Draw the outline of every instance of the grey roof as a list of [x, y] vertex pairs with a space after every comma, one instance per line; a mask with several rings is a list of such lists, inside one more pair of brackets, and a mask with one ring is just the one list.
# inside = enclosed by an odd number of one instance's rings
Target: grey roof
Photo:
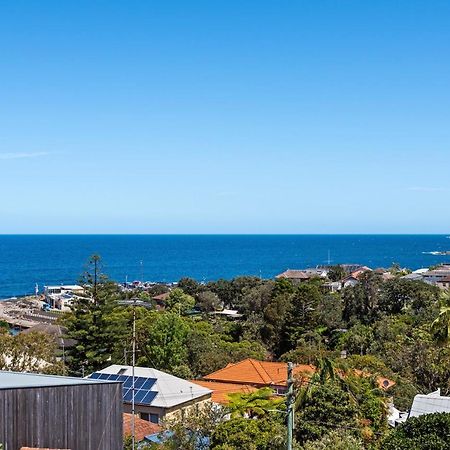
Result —
[[450, 397], [440, 396], [440, 392], [439, 391], [426, 395], [422, 395], [420, 394], [415, 396], [409, 415], [409, 417], [417, 417], [426, 414], [430, 414], [439, 412], [443, 412], [450, 413]]
[[[151, 406], [164, 408], [168, 408], [179, 405], [192, 400], [211, 395], [212, 391], [190, 382], [153, 368], [141, 367], [135, 367], [135, 377], [152, 378], [157, 380], [150, 390], [157, 391], [157, 396], [151, 401]], [[117, 374], [132, 376], [132, 366], [112, 365], [98, 372], [102, 373]]]
[[0, 371], [0, 389], [26, 388], [41, 387], [49, 387], [73, 385], [106, 383], [110, 381], [104, 381], [90, 380], [83, 378], [70, 377], [47, 375], [28, 373], [16, 372]]

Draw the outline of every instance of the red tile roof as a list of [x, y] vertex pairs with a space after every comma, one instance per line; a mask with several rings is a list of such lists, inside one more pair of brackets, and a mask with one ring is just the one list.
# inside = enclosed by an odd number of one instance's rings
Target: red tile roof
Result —
[[[161, 431], [161, 427], [156, 424], [142, 419], [138, 417], [135, 417], [135, 435], [136, 441], [141, 441], [148, 435], [157, 433]], [[131, 435], [132, 431], [132, 414], [124, 413], [123, 416], [123, 433], [124, 437]]]
[[[287, 383], [287, 363], [281, 362], [276, 362], [260, 361], [249, 358], [237, 363], [229, 364], [224, 368], [205, 376], [204, 379], [214, 381], [239, 384], [247, 384], [255, 386], [285, 386]], [[310, 365], [295, 365], [293, 373], [298, 376], [303, 373], [310, 375], [314, 373], [315, 368]]]
[[203, 387], [204, 387], [213, 391], [212, 393], [211, 400], [216, 403], [224, 404], [228, 404], [229, 402], [228, 394], [237, 393], [241, 393], [245, 394], [253, 392], [257, 390], [257, 388], [251, 385], [230, 383], [209, 381], [201, 380], [191, 380], [191, 382]]

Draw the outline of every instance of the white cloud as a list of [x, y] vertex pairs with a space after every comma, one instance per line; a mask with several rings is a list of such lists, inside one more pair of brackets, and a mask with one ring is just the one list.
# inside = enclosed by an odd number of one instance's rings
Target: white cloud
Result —
[[0, 160], [7, 160], [20, 159], [33, 158], [45, 156], [49, 155], [49, 152], [31, 152], [27, 153], [23, 152], [21, 153], [0, 153]]

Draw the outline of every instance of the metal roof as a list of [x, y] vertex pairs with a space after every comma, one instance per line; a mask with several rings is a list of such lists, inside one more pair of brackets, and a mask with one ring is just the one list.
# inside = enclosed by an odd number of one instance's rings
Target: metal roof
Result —
[[417, 417], [426, 414], [430, 414], [440, 412], [450, 413], [450, 397], [440, 396], [440, 390], [427, 395], [416, 395], [408, 417]]
[[58, 376], [29, 373], [16, 372], [0, 371], [0, 389], [28, 388], [41, 387], [50, 387], [87, 384], [104, 383], [108, 381], [92, 380], [82, 378]]
[[[148, 388], [151, 392], [156, 394], [152, 400], [147, 404], [155, 407], [168, 408], [176, 406], [192, 400], [207, 396], [211, 396], [212, 391], [190, 382], [153, 368], [141, 367], [135, 367], [135, 384], [137, 378], [152, 380], [152, 385]], [[112, 365], [96, 373], [99, 374], [114, 374], [123, 377], [129, 378], [132, 374], [132, 366]], [[131, 398], [124, 399], [124, 402], [131, 403]], [[138, 391], [136, 387], [135, 394], [135, 402]], [[126, 393], [125, 386], [122, 392]]]

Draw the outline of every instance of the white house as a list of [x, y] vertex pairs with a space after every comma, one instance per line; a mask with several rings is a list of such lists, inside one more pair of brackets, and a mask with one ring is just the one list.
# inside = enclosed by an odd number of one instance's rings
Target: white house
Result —
[[[201, 407], [206, 402], [211, 402], [211, 390], [153, 368], [141, 367], [135, 367], [135, 387], [134, 391], [135, 409], [136, 414], [142, 419], [157, 423], [163, 419], [172, 417], [186, 411]], [[123, 385], [123, 391], [124, 413], [131, 413], [133, 393], [132, 384], [132, 366], [112, 365], [90, 375], [89, 378], [113, 381], [121, 381]]]
[[44, 286], [44, 290], [45, 300], [52, 308], [63, 310], [69, 310], [73, 300], [77, 295], [82, 295], [84, 292], [84, 288], [78, 285], [56, 285], [54, 286]]

